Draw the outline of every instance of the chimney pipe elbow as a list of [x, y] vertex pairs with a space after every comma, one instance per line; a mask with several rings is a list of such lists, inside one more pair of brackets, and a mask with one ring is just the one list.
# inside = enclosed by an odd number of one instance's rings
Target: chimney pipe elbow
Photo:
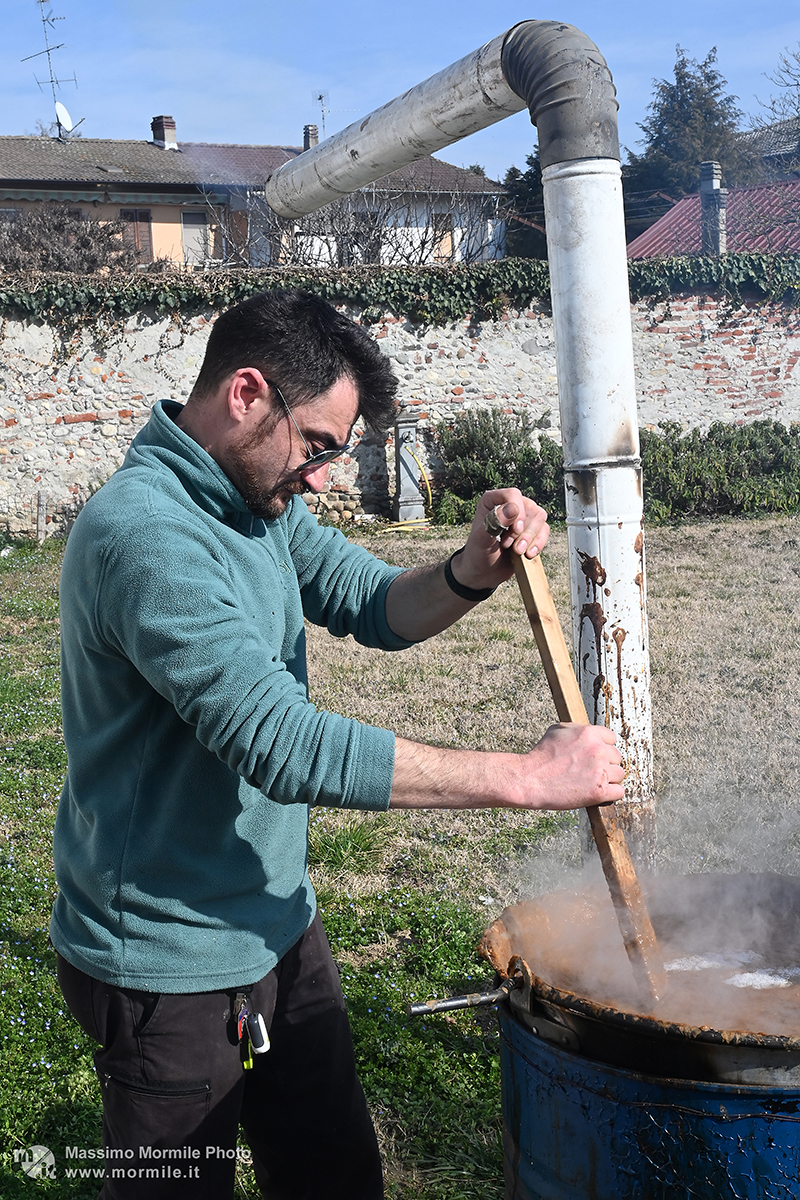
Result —
[[595, 44], [576, 27], [556, 21], [530, 20], [518, 24], [509, 31], [503, 44], [501, 60], [503, 74], [509, 86], [527, 105], [539, 135], [539, 157], [543, 168], [561, 162], [590, 158], [620, 159], [618, 132], [616, 90], [607, 64]]

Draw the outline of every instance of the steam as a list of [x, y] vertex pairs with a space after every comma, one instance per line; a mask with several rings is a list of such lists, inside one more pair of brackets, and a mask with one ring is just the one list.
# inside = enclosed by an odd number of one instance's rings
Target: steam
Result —
[[570, 872], [560, 889], [515, 906], [503, 914], [513, 953], [521, 954], [535, 975], [556, 988], [616, 1009], [641, 1013], [679, 1024], [727, 1030], [755, 1031], [800, 1037], [800, 931], [793, 916], [800, 906], [800, 878], [769, 873], [699, 873], [687, 876], [661, 875], [642, 882], [670, 984], [655, 1010], [645, 1007], [637, 990], [605, 881], [594, 873], [590, 884], [585, 872]]
[[[800, 875], [800, 746], [792, 725], [790, 735], [773, 740], [756, 729], [750, 716], [732, 706], [724, 723], [709, 721], [692, 730], [690, 748], [684, 740], [683, 753], [692, 759], [692, 770], [687, 770], [685, 762], [664, 763], [665, 751], [657, 757], [657, 828], [656, 869], [659, 874], [693, 875], [704, 872], [775, 873], [788, 876]], [[602, 880], [598, 858], [592, 849], [583, 861], [579, 829], [568, 829], [547, 839], [529, 857], [514, 864], [514, 887], [519, 898], [534, 896], [565, 887], [580, 888]]]

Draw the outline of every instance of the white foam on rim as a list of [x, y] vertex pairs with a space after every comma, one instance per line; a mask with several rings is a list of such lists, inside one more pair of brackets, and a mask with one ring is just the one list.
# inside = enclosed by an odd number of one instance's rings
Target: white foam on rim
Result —
[[743, 967], [761, 960], [761, 956], [751, 951], [742, 951], [723, 954], [688, 955], [665, 964], [665, 971], [699, 971], [713, 969], [731, 969], [739, 967]]

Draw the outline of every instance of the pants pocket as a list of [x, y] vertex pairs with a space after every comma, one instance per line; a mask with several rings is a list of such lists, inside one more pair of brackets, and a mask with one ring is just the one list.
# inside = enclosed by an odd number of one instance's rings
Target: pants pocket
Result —
[[[101, 1196], [106, 1200], [158, 1200], [179, 1196], [195, 1198], [225, 1196], [228, 1180], [219, 1178], [214, 1165], [206, 1162], [207, 1124], [211, 1108], [211, 1086], [203, 1082], [170, 1083], [148, 1086], [135, 1085], [98, 1070], [103, 1095], [105, 1172], [105, 1182]], [[225, 1173], [232, 1179], [232, 1168]]]

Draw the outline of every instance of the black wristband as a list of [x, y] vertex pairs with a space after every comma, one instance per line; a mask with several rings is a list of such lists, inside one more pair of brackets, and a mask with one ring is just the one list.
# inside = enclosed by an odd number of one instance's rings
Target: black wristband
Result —
[[451, 565], [452, 559], [463, 552], [463, 547], [451, 555], [444, 565], [444, 574], [445, 580], [450, 590], [465, 601], [474, 602], [482, 601], [490, 597], [496, 589], [492, 588], [475, 589], [464, 586], [455, 579]]

